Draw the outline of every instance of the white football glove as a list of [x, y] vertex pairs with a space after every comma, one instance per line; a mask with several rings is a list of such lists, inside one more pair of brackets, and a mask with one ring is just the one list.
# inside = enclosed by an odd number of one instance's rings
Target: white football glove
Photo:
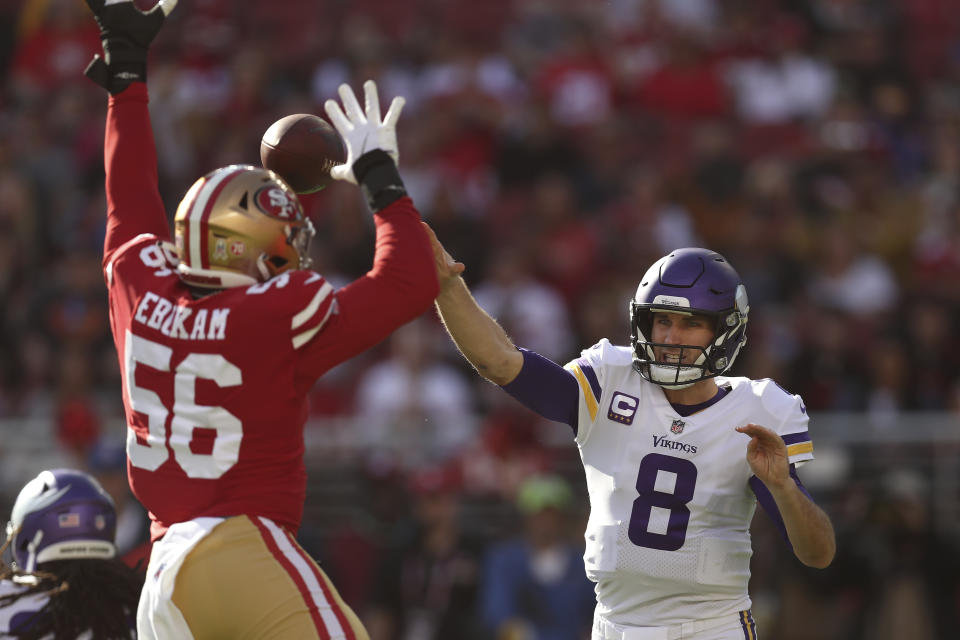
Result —
[[353, 91], [347, 84], [341, 84], [337, 89], [343, 104], [343, 111], [335, 100], [329, 99], [324, 104], [325, 110], [331, 122], [338, 131], [346, 146], [347, 156], [345, 163], [332, 168], [330, 174], [335, 179], [358, 184], [352, 168], [355, 161], [367, 152], [378, 149], [382, 150], [391, 156], [396, 164], [399, 160], [399, 156], [396, 133], [396, 124], [406, 100], [401, 95], [394, 98], [385, 117], [381, 119], [381, 113], [377, 88], [374, 80], [368, 80], [364, 83], [365, 111], [361, 109]]

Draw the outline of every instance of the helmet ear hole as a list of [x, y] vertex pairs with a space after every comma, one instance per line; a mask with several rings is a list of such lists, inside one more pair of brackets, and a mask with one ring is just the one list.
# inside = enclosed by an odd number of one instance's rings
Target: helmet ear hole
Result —
[[268, 262], [270, 262], [274, 267], [278, 269], [282, 268], [287, 265], [289, 261], [285, 258], [279, 255], [275, 255], [268, 258]]

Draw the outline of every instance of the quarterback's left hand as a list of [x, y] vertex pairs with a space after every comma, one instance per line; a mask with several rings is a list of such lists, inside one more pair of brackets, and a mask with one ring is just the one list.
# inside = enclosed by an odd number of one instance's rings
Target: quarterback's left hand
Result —
[[786, 445], [782, 438], [773, 431], [765, 427], [754, 424], [736, 427], [736, 431], [752, 437], [747, 447], [747, 460], [755, 476], [759, 479], [772, 491], [782, 487], [791, 481], [789, 474], [789, 461]]

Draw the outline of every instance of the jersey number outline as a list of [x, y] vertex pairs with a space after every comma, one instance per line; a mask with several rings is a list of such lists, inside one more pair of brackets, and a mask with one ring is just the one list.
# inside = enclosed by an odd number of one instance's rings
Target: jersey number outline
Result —
[[[649, 453], [640, 462], [636, 484], [636, 489], [639, 495], [634, 501], [628, 528], [628, 537], [632, 543], [638, 546], [667, 551], [676, 551], [684, 545], [691, 510], [686, 506], [693, 498], [698, 472], [697, 467], [689, 460], [658, 453]], [[669, 510], [669, 518], [666, 533], [650, 532], [649, 526], [654, 507]], [[670, 472], [676, 477], [672, 492], [657, 490], [656, 484], [660, 470]]]
[[[241, 421], [223, 407], [196, 404], [196, 379], [207, 379], [222, 387], [238, 386], [243, 382], [240, 369], [218, 354], [191, 353], [174, 368], [174, 398], [169, 441], [166, 436], [166, 421], [171, 412], [164, 404], [156, 392], [136, 385], [136, 369], [138, 363], [162, 372], [171, 372], [172, 348], [135, 335], [126, 330], [124, 353], [127, 402], [131, 411], [146, 414], [148, 422], [147, 438], [139, 440], [132, 425], [128, 425], [126, 447], [128, 457], [132, 466], [153, 472], [167, 461], [172, 450], [176, 462], [189, 478], [217, 479], [237, 463], [243, 434]], [[190, 448], [195, 427], [213, 430], [215, 434], [211, 453], [196, 453]]]

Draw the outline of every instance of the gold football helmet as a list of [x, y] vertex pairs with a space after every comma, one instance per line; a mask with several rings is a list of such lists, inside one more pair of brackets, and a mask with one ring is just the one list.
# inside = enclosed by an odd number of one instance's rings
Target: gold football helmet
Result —
[[310, 267], [309, 244], [315, 232], [294, 191], [273, 171], [249, 165], [232, 165], [215, 170], [199, 179], [192, 185], [179, 205], [174, 220], [176, 245], [180, 260], [178, 271], [183, 281], [194, 286], [206, 288], [225, 288], [249, 285], [265, 281], [285, 271]]

